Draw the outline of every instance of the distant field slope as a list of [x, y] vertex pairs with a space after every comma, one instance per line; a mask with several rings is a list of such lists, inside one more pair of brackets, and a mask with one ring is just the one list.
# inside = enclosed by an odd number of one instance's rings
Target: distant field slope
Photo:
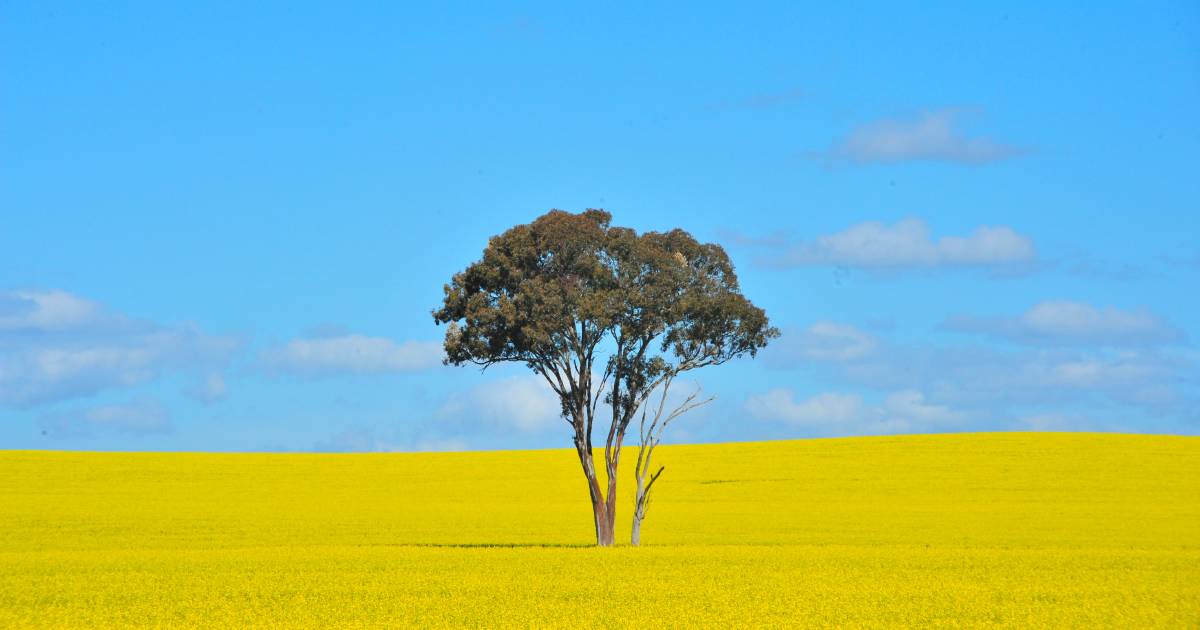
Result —
[[[826, 626], [1199, 627], [1200, 623], [1200, 437], [1012, 433], [864, 438], [663, 447], [666, 474], [659, 482], [644, 533], [646, 548], [593, 549], [589, 507], [577, 461], [567, 450], [446, 454], [119, 454], [0, 451], [0, 627], [111, 626], [578, 626]], [[622, 498], [618, 540], [627, 540], [631, 497]]]

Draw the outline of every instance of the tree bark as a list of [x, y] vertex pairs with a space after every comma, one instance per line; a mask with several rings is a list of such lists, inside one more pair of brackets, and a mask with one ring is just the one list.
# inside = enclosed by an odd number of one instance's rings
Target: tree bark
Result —
[[593, 507], [596, 525], [597, 546], [604, 547], [612, 547], [615, 543], [615, 533], [613, 525], [613, 520], [608, 516], [605, 504], [602, 502], [594, 502]]
[[[662, 473], [665, 467], [660, 467], [658, 471], [650, 476], [650, 481], [646, 484], [649, 462], [649, 457], [643, 457], [644, 453], [639, 452], [639, 459], [635, 476], [636, 488], [634, 512], [632, 524], [631, 545], [640, 546], [642, 524], [647, 513], [650, 490], [653, 484]], [[642, 446], [643, 452], [646, 446]]]
[[617, 506], [616, 507], [617, 484], [617, 478], [619, 466], [620, 446], [620, 438], [618, 438], [615, 451], [611, 459], [606, 465], [606, 471], [608, 476], [607, 485], [607, 492], [605, 510], [605, 514], [607, 521], [607, 529], [610, 534], [615, 536], [615, 525]]
[[596, 473], [593, 456], [586, 444], [576, 440], [577, 452], [587, 481], [593, 512], [597, 546], [610, 547], [615, 544], [615, 535], [614, 520], [608, 509], [608, 505], [605, 500]]

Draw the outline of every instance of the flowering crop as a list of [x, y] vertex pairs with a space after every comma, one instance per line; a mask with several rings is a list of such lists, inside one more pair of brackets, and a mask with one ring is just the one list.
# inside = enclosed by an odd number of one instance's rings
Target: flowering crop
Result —
[[[666, 469], [644, 528], [645, 548], [592, 549], [591, 513], [573, 454], [564, 450], [446, 454], [221, 454], [0, 452], [0, 627], [157, 626], [475, 627], [826, 626], [1194, 627], [1200, 623], [1200, 439], [1187, 437], [1074, 434], [962, 434], [660, 447]], [[618, 537], [627, 540], [632, 497], [626, 483]]]

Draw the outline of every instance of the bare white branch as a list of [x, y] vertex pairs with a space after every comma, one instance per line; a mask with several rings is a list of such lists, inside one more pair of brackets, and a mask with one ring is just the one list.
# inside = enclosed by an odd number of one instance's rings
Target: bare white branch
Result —
[[654, 473], [650, 473], [654, 449], [661, 443], [664, 432], [671, 422], [691, 410], [713, 401], [715, 397], [699, 398], [702, 390], [699, 386], [680, 403], [668, 409], [667, 402], [671, 386], [679, 372], [672, 370], [663, 375], [649, 391], [643, 401], [657, 389], [659, 397], [656, 406], [642, 405], [639, 426], [640, 441], [635, 471], [636, 490], [631, 543], [636, 546], [640, 544], [641, 527], [647, 513], [651, 489], [666, 467], [660, 465]]

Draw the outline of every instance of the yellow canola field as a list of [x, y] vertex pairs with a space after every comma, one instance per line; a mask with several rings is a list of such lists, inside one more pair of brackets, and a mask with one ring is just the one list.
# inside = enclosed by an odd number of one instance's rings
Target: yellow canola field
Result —
[[[837, 439], [661, 447], [666, 472], [656, 488], [641, 548], [595, 549], [583, 477], [569, 450], [427, 454], [229, 454], [0, 452], [0, 627], [158, 626], [465, 627], [1007, 626], [1012, 627], [1200, 627], [1200, 437], [1006, 433]], [[621, 497], [618, 538], [628, 540], [631, 496]]]

